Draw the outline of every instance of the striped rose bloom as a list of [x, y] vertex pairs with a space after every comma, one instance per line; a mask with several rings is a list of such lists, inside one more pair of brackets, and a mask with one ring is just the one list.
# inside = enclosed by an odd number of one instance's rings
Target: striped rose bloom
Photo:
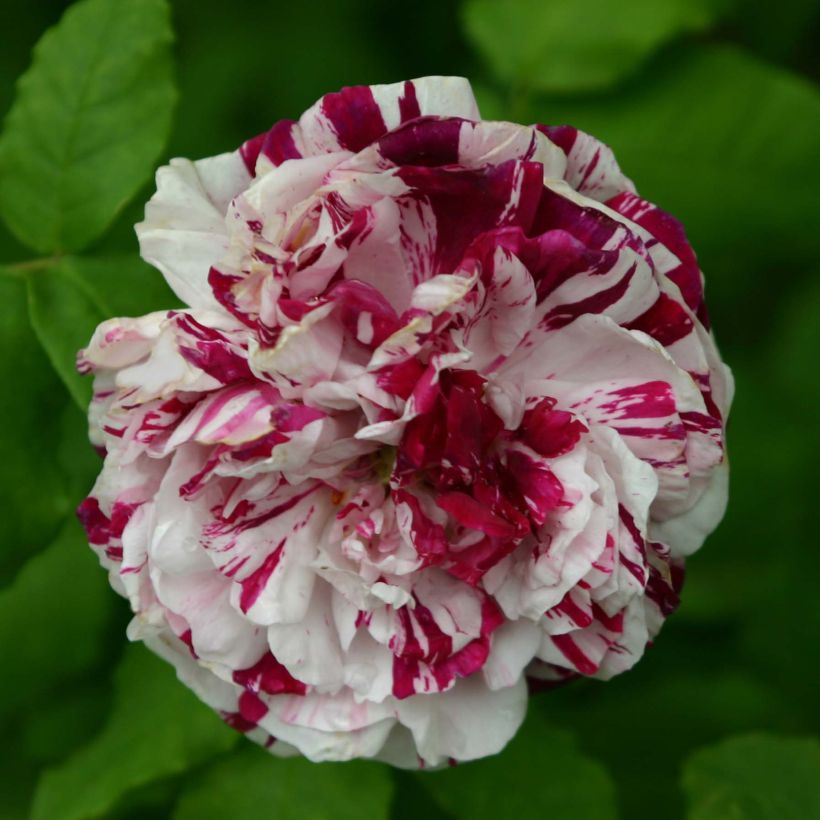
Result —
[[685, 557], [698, 548], [724, 512], [727, 482], [723, 435], [732, 382], [710, 335], [700, 271], [679, 222], [638, 196], [606, 146], [574, 128], [482, 121], [466, 79], [433, 77], [391, 85], [347, 88], [325, 96], [296, 121], [282, 121], [231, 153], [193, 162], [178, 158], [162, 169], [138, 234], [143, 257], [160, 270], [186, 308], [103, 322], [79, 358], [80, 369], [96, 375], [90, 435], [105, 456], [101, 475], [78, 512], [116, 591], [127, 597], [135, 614], [128, 633], [174, 665], [180, 678], [231, 725], [280, 756], [301, 753], [314, 760], [377, 758], [402, 767], [435, 766], [497, 753], [515, 733], [525, 714], [529, 687], [586, 675], [606, 679], [633, 666], [678, 603]]

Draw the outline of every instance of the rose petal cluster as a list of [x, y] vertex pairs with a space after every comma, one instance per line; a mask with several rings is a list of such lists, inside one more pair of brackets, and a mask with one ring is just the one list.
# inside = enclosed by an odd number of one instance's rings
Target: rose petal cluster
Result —
[[129, 600], [134, 616], [128, 633], [174, 665], [180, 678], [234, 727], [280, 756], [300, 753], [315, 761], [374, 757], [402, 767], [436, 766], [497, 753], [514, 734], [524, 717], [529, 688], [583, 676], [606, 679], [633, 666], [678, 603], [684, 560], [719, 522], [726, 500], [725, 420], [733, 388], [709, 331], [701, 272], [679, 222], [637, 195], [606, 146], [574, 128], [482, 121], [466, 79], [431, 77], [390, 85], [346, 88], [322, 98], [296, 121], [281, 121], [234, 152], [194, 162], [178, 158], [157, 173], [157, 189], [137, 230], [143, 257], [161, 271], [185, 308], [103, 322], [79, 357], [79, 368], [95, 375], [90, 438], [104, 456], [103, 471], [78, 513], [115, 589]]

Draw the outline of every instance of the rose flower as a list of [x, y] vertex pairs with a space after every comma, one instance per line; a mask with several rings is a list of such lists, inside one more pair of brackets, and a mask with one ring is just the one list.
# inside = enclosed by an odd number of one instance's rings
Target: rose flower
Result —
[[234, 152], [194, 162], [178, 158], [158, 172], [156, 192], [137, 231], [143, 257], [159, 269], [186, 308], [103, 322], [79, 358], [80, 369], [96, 375], [90, 435], [105, 457], [102, 473], [78, 512], [116, 590], [128, 598], [135, 615], [128, 633], [174, 665], [180, 678], [231, 725], [280, 755], [300, 753], [314, 760], [377, 758], [399, 766], [434, 766], [493, 754], [514, 735], [525, 714], [529, 686], [586, 676], [608, 678], [633, 666], [678, 603], [684, 557], [696, 550], [724, 513], [727, 483], [723, 435], [732, 382], [709, 333], [700, 270], [679, 222], [638, 196], [606, 146], [574, 128], [482, 121], [467, 80], [433, 77], [391, 85], [347, 88], [325, 96], [296, 121], [281, 121]]

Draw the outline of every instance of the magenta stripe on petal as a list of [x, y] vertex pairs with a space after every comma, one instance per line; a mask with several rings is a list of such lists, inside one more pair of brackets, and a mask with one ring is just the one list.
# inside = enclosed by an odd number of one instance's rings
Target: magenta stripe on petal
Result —
[[354, 86], [345, 88], [338, 92], [326, 95], [321, 101], [321, 111], [328, 118], [342, 148], [356, 152], [362, 150], [380, 137], [387, 130], [380, 109], [373, 96], [371, 89], [367, 86]]
[[246, 141], [240, 146], [239, 151], [245, 165], [250, 175], [255, 176], [256, 163], [266, 136], [267, 136], [267, 131], [254, 137]]
[[438, 166], [458, 163], [459, 156], [459, 139], [463, 121], [456, 118], [443, 118], [424, 117], [409, 122], [390, 132], [379, 140], [378, 144], [380, 153], [396, 165]]
[[281, 120], [275, 124], [265, 135], [260, 151], [275, 165], [280, 165], [287, 160], [300, 158], [301, 154], [297, 148], [293, 137], [294, 129], [298, 127], [294, 121], [288, 120]]
[[414, 83], [411, 81], [405, 81], [404, 86], [403, 93], [398, 100], [401, 121], [405, 122], [420, 116], [421, 112], [417, 97]]
[[594, 675], [598, 669], [598, 665], [591, 660], [586, 655], [577, 644], [571, 634], [551, 635], [551, 640], [560, 651], [567, 659], [581, 674], [588, 675]]
[[284, 538], [266, 557], [258, 568], [241, 582], [240, 608], [243, 612], [247, 613], [257, 600], [267, 584], [271, 576], [278, 565], [285, 542]]
[[251, 667], [245, 669], [237, 670], [233, 673], [233, 680], [247, 690], [253, 693], [264, 692], [271, 695], [284, 694], [291, 694], [304, 695], [306, 691], [305, 685], [294, 678], [278, 660], [268, 651], [258, 662]]

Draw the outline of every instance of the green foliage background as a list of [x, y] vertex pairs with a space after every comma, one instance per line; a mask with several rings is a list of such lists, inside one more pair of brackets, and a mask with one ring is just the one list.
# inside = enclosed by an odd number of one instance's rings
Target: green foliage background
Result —
[[[801, 0], [630, 0], [417, 0], [399, 7], [377, 0], [324, 0], [320, 4], [213, 0], [173, 0], [144, 0], [81, 0], [39, 44], [29, 73], [32, 47], [70, 5], [62, 0], [1, 0], [0, 111], [8, 111], [0, 141], [0, 499], [0, 749], [0, 820], [278, 818], [516, 818], [746, 820], [815, 820], [820, 817], [820, 730], [817, 482], [820, 459], [820, 240], [820, 5]], [[170, 156], [202, 157], [232, 149], [279, 118], [296, 116], [319, 96], [343, 85], [392, 81], [426, 74], [463, 74], [473, 79], [485, 116], [578, 125], [609, 142], [641, 193], [683, 219], [706, 274], [709, 303], [722, 351], [737, 375], [737, 396], [730, 427], [732, 498], [725, 522], [690, 564], [682, 606], [638, 668], [608, 683], [582, 682], [534, 698], [523, 733], [498, 757], [439, 773], [397, 773], [377, 764], [316, 765], [271, 759], [226, 728], [140, 646], [125, 646], [126, 605], [109, 588], [71, 512], [92, 482], [99, 463], [86, 444], [83, 406], [91, 387], [73, 372], [73, 356], [102, 318], [168, 307], [172, 300], [160, 277], [137, 258], [133, 228], [152, 189], [151, 170]]]

